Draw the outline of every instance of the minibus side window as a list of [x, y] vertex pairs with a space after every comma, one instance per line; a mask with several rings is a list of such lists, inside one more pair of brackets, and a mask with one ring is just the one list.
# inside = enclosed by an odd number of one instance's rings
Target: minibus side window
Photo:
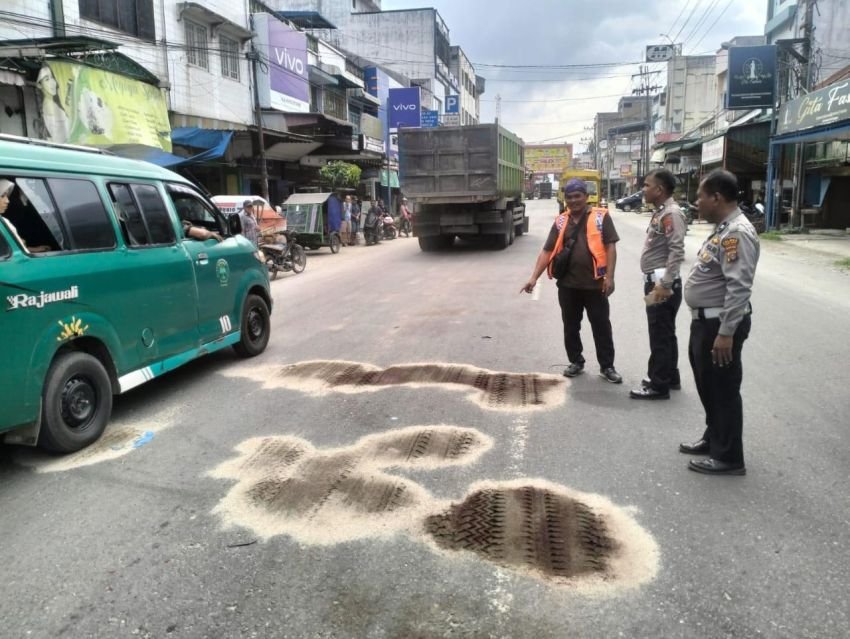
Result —
[[140, 205], [150, 234], [151, 242], [155, 244], [172, 244], [175, 240], [174, 231], [171, 218], [158, 189], [151, 185], [133, 185], [132, 189]]
[[109, 190], [115, 212], [118, 219], [121, 232], [127, 245], [131, 247], [136, 247], [150, 244], [148, 230], [128, 186], [124, 184], [109, 184]]
[[71, 237], [72, 248], [77, 250], [112, 248], [117, 244], [113, 229], [102, 201], [94, 184], [88, 180], [49, 178], [48, 184], [54, 196]]
[[16, 228], [19, 236], [25, 243], [28, 252], [60, 251], [69, 249], [68, 236], [44, 180], [40, 178], [15, 177], [11, 178], [18, 188], [13, 191], [6, 215]]
[[0, 233], [0, 260], [4, 260], [8, 258], [11, 252], [10, 248], [3, 235]]

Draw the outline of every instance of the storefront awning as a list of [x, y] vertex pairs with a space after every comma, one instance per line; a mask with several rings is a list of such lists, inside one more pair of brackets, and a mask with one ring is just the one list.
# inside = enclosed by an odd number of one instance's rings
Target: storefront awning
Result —
[[139, 145], [123, 145], [109, 149], [114, 152], [125, 157], [131, 157], [169, 168], [201, 163], [223, 157], [232, 139], [233, 132], [193, 128], [195, 127], [182, 127], [173, 129], [171, 134], [172, 144], [187, 147], [193, 149], [203, 149], [202, 151], [190, 156], [181, 156], [148, 147], [143, 147]]

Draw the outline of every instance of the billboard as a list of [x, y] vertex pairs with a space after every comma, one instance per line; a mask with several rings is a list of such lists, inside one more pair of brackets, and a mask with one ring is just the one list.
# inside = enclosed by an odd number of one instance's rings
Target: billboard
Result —
[[775, 45], [730, 47], [728, 57], [727, 88], [726, 109], [772, 108], [774, 104], [777, 54]]
[[122, 75], [75, 63], [60, 61], [47, 61], [40, 71], [36, 85], [40, 93], [41, 132], [45, 139], [55, 142], [106, 147], [121, 144], [137, 144], [171, 151], [170, 126], [165, 98], [160, 88]]
[[779, 113], [779, 120], [777, 126], [777, 134], [782, 134], [814, 127], [828, 125], [843, 121], [850, 120], [850, 80], [843, 80], [783, 104]]
[[420, 108], [420, 87], [390, 89], [388, 101], [389, 125], [390, 129], [395, 129], [401, 127], [420, 127], [421, 121]]
[[[389, 128], [388, 108], [389, 98], [389, 89], [402, 88], [402, 85], [380, 68], [372, 66], [364, 68], [364, 76], [366, 84], [366, 90], [372, 95], [379, 99], [380, 105], [378, 108], [378, 117], [381, 121], [382, 127], [382, 138], [386, 141], [388, 136]], [[387, 148], [390, 159], [394, 161], [398, 161], [398, 150], [397, 145], [393, 144], [390, 137], [390, 143]]]
[[254, 15], [258, 44], [262, 52], [267, 54], [266, 65], [260, 65], [257, 85], [259, 90], [261, 107], [291, 113], [308, 113], [310, 109], [310, 101], [306, 34], [292, 28], [269, 14], [260, 13]]
[[529, 171], [536, 173], [551, 173], [557, 175], [570, 167], [572, 156], [572, 144], [558, 144], [556, 145], [527, 145], [525, 148], [525, 164]]

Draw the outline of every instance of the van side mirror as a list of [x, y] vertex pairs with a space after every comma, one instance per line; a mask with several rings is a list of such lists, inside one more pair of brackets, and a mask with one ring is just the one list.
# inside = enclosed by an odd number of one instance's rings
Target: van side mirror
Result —
[[228, 217], [228, 229], [231, 236], [234, 236], [242, 233], [242, 226], [241, 219], [239, 214], [233, 214]]

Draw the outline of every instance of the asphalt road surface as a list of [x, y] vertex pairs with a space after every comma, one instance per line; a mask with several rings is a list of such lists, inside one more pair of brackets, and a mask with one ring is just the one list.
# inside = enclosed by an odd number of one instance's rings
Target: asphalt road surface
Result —
[[[542, 278], [537, 296], [520, 294], [555, 213], [555, 201], [530, 202], [531, 231], [503, 252], [462, 245], [447, 253], [421, 254], [414, 238], [309, 255], [305, 273], [280, 277], [274, 284], [273, 338], [265, 354], [247, 362], [223, 351], [118, 397], [112, 423], [100, 445], [81, 455], [59, 459], [19, 447], [0, 447], [0, 637], [182, 637], [403, 638], [730, 637], [847, 638], [850, 580], [849, 419], [850, 276], [824, 256], [764, 241], [753, 300], [753, 331], [744, 351], [746, 477], [708, 477], [689, 472], [677, 444], [700, 436], [703, 417], [686, 359], [687, 312], [678, 314], [684, 388], [669, 401], [637, 403], [626, 396], [644, 374], [648, 351], [638, 258], [647, 215], [613, 212], [621, 239], [612, 314], [622, 387], [598, 378], [589, 326], [584, 329], [587, 372], [569, 383], [559, 375], [566, 362], [555, 288]], [[708, 225], [694, 225], [686, 240], [689, 264]]]

